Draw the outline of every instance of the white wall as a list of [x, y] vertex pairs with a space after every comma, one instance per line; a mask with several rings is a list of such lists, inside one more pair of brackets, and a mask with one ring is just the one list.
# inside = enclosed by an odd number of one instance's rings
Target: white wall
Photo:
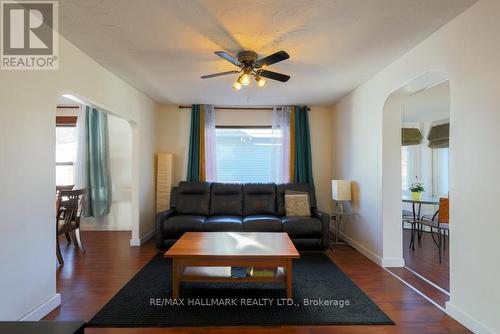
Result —
[[309, 113], [309, 120], [311, 141], [313, 174], [316, 191], [317, 203], [319, 209], [329, 213], [332, 205], [331, 192], [331, 183], [332, 139], [332, 132], [331, 121], [332, 113], [331, 108], [311, 106]]
[[131, 230], [133, 225], [132, 218], [132, 129], [129, 123], [119, 117], [112, 115], [108, 115], [109, 145], [109, 166], [110, 170], [112, 191], [110, 212], [107, 216], [95, 218], [91, 217], [82, 220], [82, 230]]
[[[60, 42], [59, 71], [0, 71], [0, 255], [1, 272], [0, 281], [0, 320], [37, 319], [56, 306], [59, 300], [56, 290], [55, 223], [54, 203], [55, 197], [55, 133], [54, 129], [56, 106], [59, 97], [66, 93], [75, 95], [110, 112], [121, 116], [134, 124], [133, 146], [136, 153], [133, 180], [134, 223], [140, 223], [135, 232], [137, 238], [152, 230], [154, 222], [154, 102], [142, 93], [132, 88], [61, 37]], [[41, 312], [29, 314], [37, 309]]]
[[185, 180], [186, 176], [189, 146], [190, 118], [190, 110], [186, 109], [179, 109], [177, 105], [162, 105], [157, 105], [156, 112], [156, 151], [172, 153], [174, 162], [174, 185], [176, 185], [181, 181]]
[[[186, 179], [187, 155], [189, 145], [190, 109], [181, 109], [173, 105], [158, 105], [156, 113], [157, 152], [169, 152], [174, 154], [175, 176], [175, 183]], [[331, 122], [331, 109], [326, 107], [317, 107], [313, 106], [309, 112], [312, 151], [313, 169], [318, 206], [322, 210], [329, 211], [331, 203], [331, 192], [330, 188], [331, 176]], [[271, 111], [217, 110], [216, 115], [217, 125], [272, 125]]]
[[401, 225], [396, 223], [400, 207], [383, 204], [393, 202], [400, 192], [400, 180], [393, 181], [381, 171], [398, 164], [399, 143], [384, 139], [392, 134], [383, 126], [394, 122], [391, 116], [383, 113], [384, 104], [390, 94], [413, 79], [431, 70], [438, 70], [448, 74], [451, 88], [450, 147], [450, 218], [451, 222], [450, 251], [450, 269], [451, 299], [447, 306], [448, 312], [467, 326], [479, 332], [500, 331], [500, 319], [497, 314], [500, 303], [500, 268], [497, 264], [499, 252], [497, 237], [500, 233], [500, 227], [495, 212], [500, 180], [496, 175], [500, 167], [500, 156], [496, 153], [500, 135], [497, 128], [500, 123], [500, 94], [498, 89], [500, 82], [500, 45], [498, 41], [500, 2], [496, 0], [481, 0], [448, 24], [343, 99], [334, 108], [333, 125], [334, 143], [333, 170], [334, 177], [355, 179], [354, 206], [359, 215], [356, 220], [346, 225], [345, 233], [356, 243], [379, 258], [396, 258], [401, 256], [400, 250], [393, 247], [387, 242]]

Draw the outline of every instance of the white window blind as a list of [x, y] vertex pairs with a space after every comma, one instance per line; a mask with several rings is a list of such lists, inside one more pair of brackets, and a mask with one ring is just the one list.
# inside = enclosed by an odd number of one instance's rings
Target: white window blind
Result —
[[420, 169], [420, 145], [413, 145], [411, 146], [405, 146], [401, 147], [401, 151], [402, 183], [402, 189], [403, 193], [410, 193], [409, 188], [412, 182], [414, 182], [417, 178], [421, 180], [419, 173]]
[[274, 182], [277, 178], [277, 171], [273, 169], [272, 156], [277, 151], [273, 149], [273, 145], [280, 145], [273, 142], [272, 132], [272, 128], [260, 128], [241, 127], [236, 128], [216, 128], [216, 148], [217, 182], [239, 182], [243, 183], [252, 182]]
[[437, 197], [447, 197], [449, 189], [448, 190], [449, 168], [449, 148], [440, 148], [438, 149], [433, 149], [433, 195]]
[[76, 128], [73, 126], [58, 126], [56, 129], [56, 185], [69, 185], [74, 183], [73, 178], [75, 155], [76, 157]]

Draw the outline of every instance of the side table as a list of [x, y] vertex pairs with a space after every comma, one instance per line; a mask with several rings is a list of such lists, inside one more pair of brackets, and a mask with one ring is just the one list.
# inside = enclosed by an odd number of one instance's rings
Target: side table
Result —
[[339, 241], [338, 235], [339, 237], [340, 227], [342, 222], [342, 218], [345, 216], [351, 216], [354, 214], [351, 212], [346, 212], [342, 210], [334, 210], [330, 215], [330, 221], [334, 221], [334, 232], [335, 236], [334, 240], [331, 241], [330, 246], [339, 245], [344, 245], [351, 246], [351, 245], [343, 241]]

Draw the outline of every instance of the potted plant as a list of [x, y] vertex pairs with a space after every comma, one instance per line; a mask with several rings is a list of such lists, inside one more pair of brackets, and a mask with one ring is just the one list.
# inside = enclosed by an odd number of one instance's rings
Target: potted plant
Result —
[[422, 182], [417, 180], [416, 180], [410, 185], [409, 190], [412, 192], [412, 196], [414, 200], [420, 200], [422, 192], [424, 192], [424, 186]]

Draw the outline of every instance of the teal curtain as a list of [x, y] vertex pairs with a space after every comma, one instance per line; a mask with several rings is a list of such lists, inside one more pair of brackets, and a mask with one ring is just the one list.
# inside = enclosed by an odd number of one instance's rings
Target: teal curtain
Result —
[[107, 215], [110, 211], [111, 197], [111, 182], [109, 166], [109, 141], [107, 115], [103, 112], [87, 106], [86, 109], [86, 122], [85, 127], [86, 133], [87, 155], [86, 159], [87, 173], [87, 194], [85, 212], [85, 216], [90, 217], [99, 217]]
[[308, 183], [310, 187], [314, 188], [313, 174], [312, 169], [311, 147], [310, 140], [310, 134], [308, 118], [308, 107], [304, 106], [294, 106], [294, 117], [295, 121], [294, 128], [295, 135], [294, 150], [295, 159], [294, 160], [294, 176], [293, 178], [294, 182], [304, 183]]
[[200, 168], [200, 140], [201, 126], [203, 126], [201, 120], [201, 106], [192, 104], [191, 113], [191, 122], [190, 129], [189, 146], [188, 159], [187, 178], [186, 176], [187, 181], [201, 181]]

